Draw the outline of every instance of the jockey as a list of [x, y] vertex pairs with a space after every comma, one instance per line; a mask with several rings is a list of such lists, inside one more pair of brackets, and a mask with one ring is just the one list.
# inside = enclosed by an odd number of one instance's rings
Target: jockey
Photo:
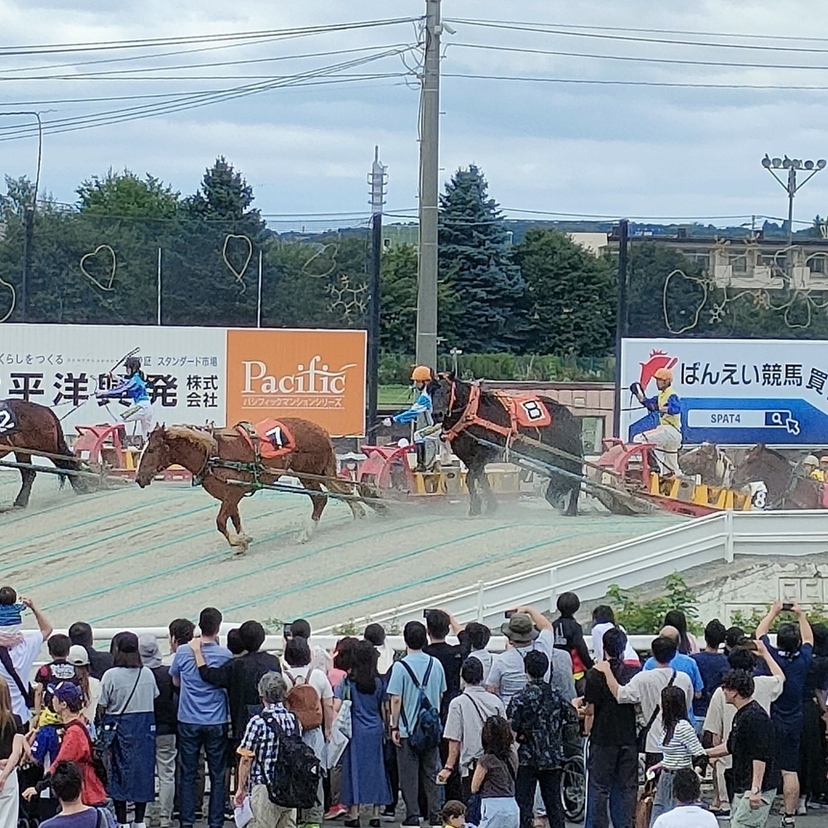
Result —
[[415, 388], [418, 392], [417, 399], [408, 409], [384, 420], [383, 425], [390, 428], [393, 423], [415, 423], [416, 428], [413, 438], [417, 454], [417, 471], [426, 471], [426, 451], [425, 440], [441, 430], [440, 424], [435, 425], [432, 414], [433, 406], [429, 385], [433, 380], [432, 370], [426, 366], [417, 366], [412, 370], [411, 379]]
[[141, 362], [138, 357], [130, 356], [125, 360], [126, 375], [125, 379], [109, 390], [96, 392], [96, 396], [100, 399], [107, 399], [128, 397], [133, 403], [121, 416], [125, 422], [140, 422], [143, 436], [147, 440], [154, 424], [154, 417], [146, 383], [146, 378], [141, 370]]
[[682, 443], [681, 407], [679, 398], [672, 387], [673, 376], [672, 371], [666, 368], [659, 368], [654, 375], [659, 393], [655, 397], [646, 398], [639, 387], [636, 394], [639, 400], [649, 411], [657, 413], [659, 423], [656, 427], [634, 436], [633, 443], [653, 443], [656, 447], [655, 455], [660, 466], [673, 475], [681, 475], [678, 463], [678, 452]]
[[819, 461], [815, 455], [809, 454], [802, 462], [803, 470], [805, 477], [821, 482], [825, 482], [825, 476], [824, 471], [819, 468]]

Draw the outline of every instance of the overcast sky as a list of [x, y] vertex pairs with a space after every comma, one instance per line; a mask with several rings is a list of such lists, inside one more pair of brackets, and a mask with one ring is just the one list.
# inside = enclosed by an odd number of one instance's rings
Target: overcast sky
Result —
[[[597, 0], [443, 0], [443, 13], [457, 33], [444, 35], [441, 160], [446, 176], [459, 166], [476, 162], [488, 176], [492, 194], [512, 216], [524, 211], [645, 217], [744, 216], [718, 224], [739, 223], [753, 214], [784, 215], [786, 194], [759, 165], [764, 153], [814, 159], [828, 155], [828, 18], [818, 0], [722, 0], [608, 3]], [[60, 201], [73, 203], [78, 182], [111, 167], [156, 175], [185, 194], [195, 190], [205, 169], [219, 153], [231, 160], [255, 188], [257, 206], [266, 214], [367, 213], [366, 177], [376, 143], [389, 170], [389, 209], [416, 208], [418, 95], [414, 79], [400, 76], [417, 65], [418, 52], [401, 57], [393, 55], [342, 71], [346, 74], [379, 73], [385, 77], [324, 85], [285, 87], [192, 110], [44, 136], [42, 186]], [[171, 96], [93, 102], [87, 99], [194, 93], [260, 83], [416, 44], [416, 25], [406, 23], [229, 46], [215, 42], [128, 50], [9, 54], [10, 47], [247, 32], [421, 16], [425, 0], [307, 0], [297, 3], [280, 0], [119, 0], [0, 0], [0, 115], [18, 108], [42, 110], [47, 130], [58, 120], [175, 101]], [[0, 143], [0, 171], [13, 176], [35, 174], [37, 139], [26, 137]], [[828, 169], [808, 184], [797, 198], [796, 216], [804, 221], [828, 212]], [[564, 27], [559, 34], [476, 26], [463, 19], [507, 21], [570, 27], [628, 27], [708, 33], [695, 35]], [[736, 88], [694, 88], [479, 79], [451, 75], [480, 75], [556, 79], [731, 85]], [[471, 48], [472, 44], [588, 55], [762, 65], [769, 68], [621, 60]], [[26, 117], [0, 117], [0, 139], [27, 122]], [[752, 89], [748, 86], [817, 86], [817, 90]], [[692, 40], [703, 45], [649, 42], [655, 40]], [[723, 43], [765, 48], [734, 48]]]

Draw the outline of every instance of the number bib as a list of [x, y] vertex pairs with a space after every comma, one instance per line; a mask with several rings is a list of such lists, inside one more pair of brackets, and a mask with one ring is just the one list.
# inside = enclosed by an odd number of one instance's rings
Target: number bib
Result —
[[0, 402], [0, 436], [4, 436], [12, 433], [17, 430], [18, 426], [13, 412], [10, 406], [4, 402]]

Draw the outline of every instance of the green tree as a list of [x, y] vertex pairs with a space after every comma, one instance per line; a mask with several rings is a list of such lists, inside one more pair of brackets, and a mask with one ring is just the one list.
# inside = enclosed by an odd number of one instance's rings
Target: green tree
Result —
[[117, 218], [173, 219], [179, 210], [179, 193], [148, 173], [143, 179], [126, 169], [122, 172], [116, 173], [110, 168], [104, 177], [95, 176], [83, 182], [76, 191], [79, 197], [78, 208], [81, 213]]
[[521, 351], [526, 335], [525, 316], [520, 312], [525, 286], [518, 267], [511, 260], [506, 226], [496, 201], [488, 197], [488, 185], [483, 174], [474, 164], [467, 169], [460, 169], [453, 176], [440, 200], [439, 235], [440, 277], [457, 298], [456, 306], [441, 309], [440, 330], [450, 346], [459, 346], [468, 352]]
[[615, 279], [612, 265], [608, 260], [598, 259], [563, 233], [550, 227], [529, 230], [515, 250], [515, 260], [520, 267], [527, 288], [526, 297], [527, 311], [532, 324], [527, 336], [527, 351], [538, 354], [604, 356], [612, 350], [615, 325]]
[[380, 280], [381, 312], [380, 324], [381, 328], [380, 345], [383, 351], [410, 354], [415, 352], [417, 300], [417, 285], [418, 255], [416, 245], [404, 243], [392, 246], [383, 252]]
[[203, 177], [201, 188], [193, 195], [186, 199], [187, 210], [192, 217], [210, 220], [221, 220], [234, 223], [238, 227], [242, 224], [255, 226], [258, 231], [264, 227], [259, 211], [251, 208], [254, 198], [253, 189], [244, 178], [224, 156], [219, 156], [211, 168], [207, 169]]

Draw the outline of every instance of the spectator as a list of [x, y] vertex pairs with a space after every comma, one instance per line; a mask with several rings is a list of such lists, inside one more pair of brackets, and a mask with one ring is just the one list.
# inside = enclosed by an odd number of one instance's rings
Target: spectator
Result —
[[195, 628], [193, 622], [188, 619], [179, 618], [172, 621], [169, 626], [170, 640], [170, 650], [173, 655], [176, 653], [179, 647], [192, 641]]
[[826, 709], [826, 692], [828, 688], [828, 627], [822, 624], [816, 624], [812, 626], [814, 638], [813, 660], [806, 678], [803, 694], [803, 727], [800, 754], [800, 797], [798, 813], [805, 813], [806, 800], [819, 807], [827, 790], [824, 770], [828, 767], [828, 752], [826, 742], [826, 724], [823, 714]]
[[[603, 648], [603, 636], [607, 630], [616, 626], [613, 609], [606, 605], [599, 605], [593, 611], [592, 618], [593, 624], [591, 632], [594, 660], [601, 661], [606, 657]], [[628, 641], [624, 656], [624, 661], [633, 666], [640, 666], [640, 661], [636, 652]], [[620, 626], [619, 628], [626, 636], [626, 631]]]
[[574, 617], [580, 608], [580, 600], [575, 592], [564, 592], [558, 596], [556, 604], [560, 617], [553, 622], [553, 630], [555, 634], [555, 647], [569, 653], [572, 660], [573, 679], [578, 692], [582, 694], [585, 673], [594, 663], [584, 639], [582, 627]]
[[546, 677], [567, 701], [571, 701], [576, 694], [572, 673], [572, 663], [569, 654], [554, 648], [554, 635], [551, 622], [541, 613], [531, 606], [517, 608], [508, 620], [502, 624], [501, 631], [510, 643], [507, 650], [494, 657], [491, 670], [486, 680], [487, 690], [500, 696], [506, 706], [514, 695], [525, 687], [527, 681], [524, 666], [524, 658], [528, 652], [536, 650], [543, 651], [550, 663], [551, 675]]
[[385, 771], [383, 748], [383, 735], [382, 706], [384, 694], [384, 686], [377, 673], [376, 665], [378, 656], [374, 646], [368, 641], [358, 642], [351, 653], [349, 674], [336, 689], [337, 706], [346, 698], [351, 699], [352, 736], [346, 748], [342, 762], [342, 792], [340, 802], [348, 808], [348, 817], [344, 823], [347, 828], [359, 828], [359, 805], [371, 805], [373, 809], [369, 824], [372, 828], [379, 828], [380, 806], [391, 804], [393, 798]]
[[68, 634], [72, 644], [84, 647], [89, 657], [89, 666], [92, 677], [100, 680], [104, 672], [113, 666], [113, 656], [108, 652], [94, 650], [93, 645], [94, 641], [92, 628], [88, 623], [79, 621], [72, 624], [69, 629]]
[[383, 626], [377, 623], [372, 623], [366, 626], [364, 633], [364, 639], [370, 642], [375, 648], [378, 654], [377, 671], [380, 676], [386, 676], [394, 661], [395, 652], [393, 648], [386, 640], [386, 632]]
[[653, 824], [653, 828], [718, 828], [718, 823], [715, 816], [697, 804], [701, 796], [700, 779], [693, 769], [679, 769], [673, 776], [673, 792], [674, 806], [672, 810], [659, 816]]
[[97, 808], [86, 805], [82, 799], [83, 779], [81, 768], [73, 761], [62, 760], [54, 767], [50, 780], [50, 787], [60, 803], [61, 811], [59, 815], [40, 823], [41, 827], [50, 828], [98, 828], [101, 822], [101, 815]]
[[191, 645], [195, 661], [201, 679], [211, 686], [226, 689], [228, 698], [234, 753], [250, 718], [261, 710], [257, 683], [266, 672], [282, 672], [278, 656], [260, 650], [266, 638], [264, 627], [256, 620], [247, 620], [239, 628], [239, 641], [244, 653], [236, 658], [225, 660], [216, 666], [209, 666], [203, 648], [204, 638], [194, 640]]
[[100, 705], [104, 712], [102, 728], [108, 743], [109, 775], [107, 790], [113, 801], [117, 820], [120, 826], [127, 826], [127, 802], [135, 803], [134, 828], [144, 828], [144, 817], [147, 803], [155, 800], [154, 774], [155, 766], [155, 728], [154, 701], [159, 692], [152, 671], [142, 666], [137, 636], [130, 632], [120, 632], [113, 639], [114, 650], [113, 667], [106, 671], [102, 680]]
[[311, 627], [308, 621], [304, 619], [298, 619], [284, 628], [283, 633], [286, 642], [291, 637], [300, 637], [305, 639], [309, 644], [311, 651], [311, 662], [314, 668], [326, 673], [332, 668], [332, 658], [324, 648], [320, 646], [312, 644], [310, 640], [312, 634]]
[[651, 766], [661, 761], [661, 735], [663, 731], [663, 724], [661, 706], [661, 692], [670, 682], [681, 689], [685, 694], [688, 712], [692, 709], [693, 687], [687, 675], [672, 668], [671, 663], [676, 654], [677, 646], [673, 639], [661, 636], [653, 640], [651, 647], [656, 664], [655, 669], [641, 672], [633, 676], [625, 686], [619, 684], [608, 662], [599, 662], [596, 666], [604, 675], [608, 688], [620, 704], [640, 704], [644, 720], [648, 723], [652, 719], [652, 724], [646, 736], [646, 765]]
[[521, 814], [515, 798], [517, 767], [513, 746], [513, 736], [508, 722], [500, 717], [492, 717], [484, 724], [482, 734], [483, 754], [475, 769], [471, 784], [471, 793], [479, 793], [481, 798], [481, 810], [482, 818], [478, 828], [518, 828], [521, 824]]
[[680, 610], [670, 610], [665, 615], [663, 627], [673, 627], [679, 632], [679, 642], [678, 649], [681, 654], [687, 655], [691, 655], [699, 652], [699, 646], [694, 636], [688, 632], [688, 627], [685, 614]]
[[180, 687], [178, 715], [178, 748], [181, 768], [179, 796], [181, 828], [192, 828], [196, 818], [197, 771], [201, 749], [205, 750], [210, 780], [210, 793], [208, 817], [208, 828], [222, 828], [224, 821], [226, 753], [229, 715], [226, 691], [203, 681], [195, 662], [194, 649], [200, 647], [207, 665], [211, 667], [219, 667], [233, 657], [218, 641], [222, 615], [218, 609], [209, 607], [202, 610], [199, 617], [201, 636], [199, 644], [183, 644], [177, 649], [170, 671], [174, 683]]
[[329, 681], [332, 687], [337, 687], [346, 676], [350, 667], [350, 652], [360, 640], [350, 635], [338, 640], [334, 650], [332, 664], [327, 673]]
[[540, 651], [528, 652], [524, 660], [528, 684], [510, 700], [507, 715], [517, 742], [519, 763], [515, 785], [515, 794], [520, 814], [520, 828], [532, 828], [535, 789], [539, 786], [550, 828], [564, 828], [564, 816], [560, 794], [562, 769], [565, 757], [564, 746], [567, 734], [577, 723], [577, 716], [569, 700], [564, 698], [545, 679], [550, 664], [546, 654]]
[[438, 779], [443, 783], [455, 769], [459, 767], [464, 802], [468, 802], [474, 770], [483, 753], [482, 740], [483, 723], [493, 716], [506, 717], [505, 707], [499, 697], [486, 691], [483, 685], [484, 671], [482, 663], [475, 657], [469, 657], [462, 666], [461, 677], [465, 685], [464, 691], [450, 702], [443, 735], [449, 746], [447, 759]]
[[[678, 651], [680, 644], [680, 632], [676, 627], [666, 626], [661, 630], [659, 635], [673, 640], [677, 646], [677, 651], [671, 662], [671, 666], [678, 671], [686, 674], [690, 678], [694, 692], [694, 699], [701, 697], [704, 689], [704, 683], [698, 666], [692, 657]], [[656, 659], [651, 656], [645, 663], [643, 669], [647, 671], [656, 668]], [[691, 723], [695, 725], [695, 718], [691, 708], [690, 719]]]
[[[779, 774], [775, 761], [774, 728], [769, 716], [753, 698], [754, 679], [746, 670], [731, 670], [723, 676], [722, 687], [727, 703], [737, 708], [727, 742], [706, 750], [710, 758], [732, 755], [734, 800], [730, 824], [730, 828], [752, 828], [765, 825], [779, 784]], [[793, 822], [786, 817], [783, 818], [783, 825]]]
[[[64, 734], [51, 766], [40, 782], [23, 792], [23, 798], [30, 800], [50, 786], [50, 773], [62, 762], [73, 762], [81, 772], [82, 780], [81, 793], [84, 804], [92, 806], [105, 805], [107, 798], [107, 792], [96, 770], [93, 757], [91, 740], [81, 713], [84, 701], [81, 689], [69, 682], [58, 686], [55, 691], [52, 703], [63, 724]], [[126, 824], [125, 811], [121, 823]]]
[[[592, 668], [586, 672], [584, 694], [586, 727], [590, 737], [588, 772], [587, 824], [595, 828], [609, 828], [609, 814], [615, 826], [630, 826], [634, 817], [638, 777], [638, 756], [636, 742], [636, 715], [633, 705], [619, 705], [609, 688], [602, 671]], [[618, 627], [611, 627], [604, 633], [603, 646], [611, 672], [620, 686], [626, 685], [640, 669], [623, 661], [627, 645], [627, 637]]]
[[52, 633], [47, 642], [48, 651], [52, 661], [43, 665], [36, 671], [34, 682], [34, 708], [33, 719], [39, 726], [41, 710], [49, 708], [54, 687], [61, 682], [67, 681], [76, 684], [80, 684], [74, 666], [68, 663], [67, 659], [71, 643], [69, 637], [60, 633]]
[[[771, 675], [755, 676], [753, 698], [769, 715], [772, 702], [781, 695], [785, 681], [784, 673], [760, 640], [755, 643], [757, 653], [763, 660]], [[703, 732], [709, 733], [713, 746], [726, 743], [731, 731], [736, 708], [726, 702], [721, 685], [713, 694], [703, 726]], [[712, 808], [717, 815], [729, 816], [731, 799], [725, 779], [725, 772], [730, 770], [732, 763], [730, 754], [714, 759], [713, 768], [714, 796]], [[734, 646], [727, 657], [730, 670], [741, 669], [753, 675], [756, 665], [756, 658], [747, 646]]]
[[484, 678], [488, 675], [494, 658], [487, 648], [491, 637], [491, 632], [488, 626], [477, 622], [469, 622], [465, 627], [457, 632], [459, 643], [466, 658], [476, 657], [482, 664]]
[[798, 775], [803, 718], [803, 694], [806, 680], [813, 656], [813, 633], [804, 611], [797, 603], [790, 606], [798, 618], [798, 625], [782, 622], [777, 631], [777, 647], [770, 644], [768, 634], [771, 625], [783, 608], [782, 602], [776, 601], [757, 627], [756, 638], [762, 640], [773, 658], [781, 666], [786, 678], [782, 693], [772, 705], [771, 713], [776, 729], [777, 768], [782, 772], [784, 804], [783, 826], [793, 826], [799, 802], [800, 788]]
[[91, 728], [96, 729], [99, 699], [101, 694], [101, 681], [91, 675], [89, 655], [85, 648], [79, 645], [71, 645], [66, 661], [74, 667], [78, 682], [83, 693], [85, 705], [81, 712]]
[[[460, 692], [460, 671], [462, 664], [461, 645], [451, 645], [446, 642], [450, 629], [460, 630], [460, 625], [444, 610], [435, 609], [427, 611], [426, 626], [430, 642], [423, 650], [426, 654], [435, 658], [441, 663], [445, 675], [446, 689], [443, 695], [440, 710], [441, 723], [445, 726], [449, 704]], [[448, 778], [444, 792], [446, 799], [459, 799], [462, 795], [460, 776], [456, 773], [452, 773]], [[440, 748], [440, 762], [444, 767], [447, 760], [449, 748], [448, 739], [442, 738]]]
[[456, 800], [450, 800], [446, 802], [441, 811], [443, 828], [464, 828], [467, 810], [465, 804]]
[[21, 734], [23, 721], [13, 710], [8, 684], [4, 681], [0, 681], [0, 763], [3, 767], [0, 771], [0, 828], [17, 828], [19, 805], [19, 787], [17, 775], [17, 766], [24, 753], [24, 739]]
[[156, 727], [156, 773], [158, 781], [158, 799], [160, 828], [169, 828], [173, 814], [175, 791], [175, 775], [177, 751], [176, 747], [178, 694], [170, 674], [170, 667], [162, 664], [156, 636], [150, 634], [144, 634], [139, 637], [139, 651], [143, 665], [152, 672], [159, 693], [154, 700], [154, 712]]
[[673, 808], [673, 777], [679, 769], [692, 769], [693, 765], [703, 758], [706, 767], [706, 755], [688, 718], [688, 712], [684, 692], [678, 687], [669, 685], [662, 690], [661, 699], [661, 710], [663, 726], [660, 745], [663, 760], [653, 768], [660, 770], [654, 799], [652, 815], [654, 819]]
[[[333, 718], [333, 691], [325, 673], [311, 664], [311, 650], [307, 639], [295, 635], [287, 640], [284, 653], [285, 667], [283, 671], [288, 687], [287, 707], [292, 710], [292, 689], [307, 684], [315, 693], [315, 704], [321, 705], [322, 723], [316, 727], [302, 727], [302, 739], [313, 751], [320, 763], [325, 762], [325, 744], [330, 735]], [[301, 810], [299, 816], [302, 824], [310, 828], [318, 828], [322, 821], [324, 796], [322, 792], [322, 780], [320, 776], [319, 802], [312, 808]], [[302, 725], [303, 721], [301, 714], [295, 711]]]
[[246, 651], [243, 642], [242, 642], [239, 628], [233, 628], [228, 631], [226, 641], [227, 648], [231, 653], [234, 658], [238, 658]]
[[[11, 697], [13, 711], [24, 724], [29, 722], [30, 689], [29, 680], [35, 660], [39, 654], [44, 641], [52, 634], [52, 626], [29, 598], [20, 598], [20, 604], [12, 603], [6, 606], [3, 616], [4, 624], [0, 631], [0, 676], [7, 682]], [[19, 607], [21, 605], [32, 610], [38, 625], [38, 631], [23, 631], [19, 629], [21, 618]], [[1, 591], [9, 591], [16, 598], [16, 592], [9, 587], [3, 587]]]
[[725, 639], [726, 630], [724, 626], [717, 618], [707, 624], [704, 631], [705, 647], [703, 651], [693, 654], [692, 658], [696, 662], [703, 684], [702, 694], [694, 699], [693, 711], [696, 721], [700, 727], [706, 715], [713, 694], [720, 685], [722, 676], [728, 668], [727, 656], [719, 651]]
[[419, 621], [410, 621], [405, 626], [403, 634], [407, 649], [407, 656], [392, 667], [387, 691], [391, 702], [391, 726], [392, 738], [397, 748], [399, 776], [406, 814], [403, 826], [419, 825], [418, 782], [422, 787], [428, 811], [425, 816], [434, 826], [439, 821], [436, 778], [440, 768], [439, 746], [419, 754], [408, 745], [409, 729], [417, 720], [420, 708], [418, 684], [434, 709], [440, 709], [442, 696], [446, 689], [445, 677], [441, 663], [424, 652], [426, 641], [426, 628]]
[[[250, 719], [242, 736], [238, 751], [240, 757], [238, 785], [235, 796], [235, 805], [241, 807], [245, 797], [249, 793], [253, 819], [247, 828], [296, 828], [296, 810], [282, 807], [271, 802], [268, 794], [267, 780], [272, 778], [282, 735], [292, 736], [298, 732], [299, 725], [294, 715], [285, 709], [284, 705], [287, 689], [284, 677], [277, 673], [267, 673], [259, 680], [259, 691], [263, 710]], [[268, 726], [268, 721], [275, 723], [277, 727]]]
[[729, 654], [731, 650], [738, 646], [744, 646], [745, 642], [748, 640], [744, 630], [737, 626], [732, 626], [725, 631], [725, 642], [724, 646], [725, 654]]

